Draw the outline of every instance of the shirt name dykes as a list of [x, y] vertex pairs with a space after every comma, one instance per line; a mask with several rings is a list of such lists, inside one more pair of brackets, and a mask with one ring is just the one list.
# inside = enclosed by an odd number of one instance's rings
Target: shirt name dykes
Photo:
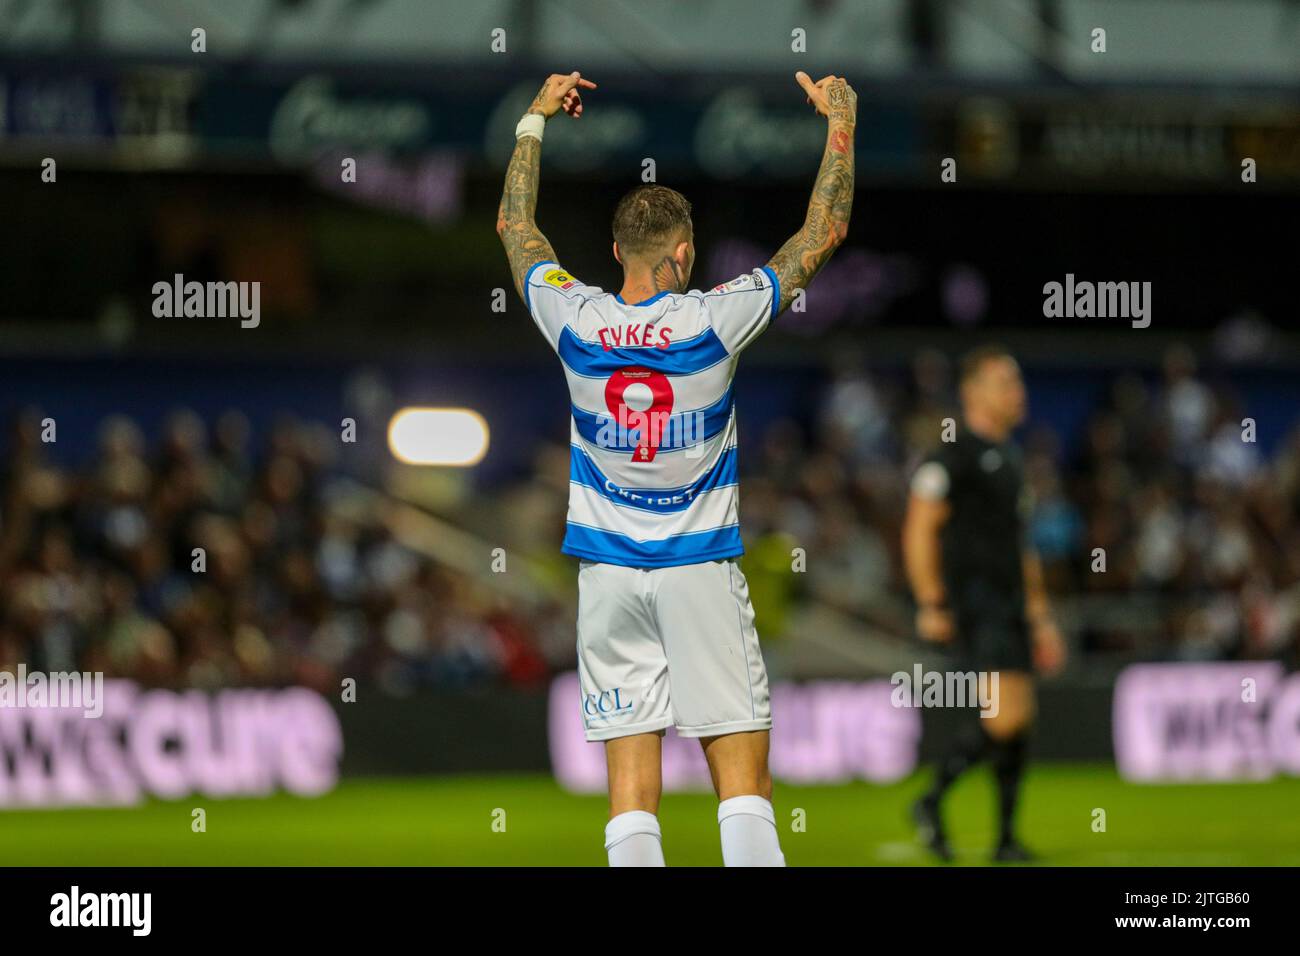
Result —
[[1151, 322], [1151, 282], [1106, 282], [1076, 281], [1073, 273], [1067, 273], [1064, 284], [1054, 281], [1046, 283], [1043, 287], [1044, 300], [1043, 315], [1049, 318], [1130, 318], [1132, 328], [1147, 328]]
[[256, 328], [260, 323], [260, 282], [186, 282], [182, 274], [177, 273], [171, 284], [161, 280], [153, 285], [152, 292], [155, 297], [152, 310], [154, 316], [160, 318], [216, 318], [239, 317], [243, 328]]
[[151, 931], [151, 893], [81, 893], [78, 886], [73, 885], [70, 893], [57, 893], [51, 897], [50, 925], [56, 927], [131, 927], [135, 936], [148, 936]]

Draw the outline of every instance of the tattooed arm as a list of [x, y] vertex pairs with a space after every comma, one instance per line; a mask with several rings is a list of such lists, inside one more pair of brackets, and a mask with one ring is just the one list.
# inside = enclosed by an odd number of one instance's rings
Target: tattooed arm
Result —
[[[498, 213], [497, 230], [505, 248], [517, 290], [522, 297], [524, 280], [530, 267], [539, 262], [556, 261], [553, 248], [537, 226], [534, 219], [537, 203], [541, 141], [537, 136], [526, 134], [519, 136], [507, 169], [503, 194]], [[596, 85], [575, 72], [569, 75], [555, 74], [547, 79], [526, 113], [548, 119], [562, 109], [575, 119], [582, 115], [582, 103], [579, 88], [594, 89]]]
[[524, 279], [531, 267], [538, 262], [555, 260], [555, 253], [550, 243], [537, 226], [534, 219], [537, 202], [541, 141], [529, 134], [518, 139], [508, 167], [503, 195], [498, 215], [497, 230], [505, 248], [517, 292], [522, 296]]
[[778, 277], [780, 285], [779, 311], [785, 310], [798, 291], [806, 287], [846, 236], [854, 190], [854, 162], [853, 141], [856, 119], [856, 94], [843, 78], [829, 76], [814, 84], [806, 73], [800, 72], [795, 76], [818, 112], [828, 118], [827, 144], [802, 228], [783, 245], [767, 265]]

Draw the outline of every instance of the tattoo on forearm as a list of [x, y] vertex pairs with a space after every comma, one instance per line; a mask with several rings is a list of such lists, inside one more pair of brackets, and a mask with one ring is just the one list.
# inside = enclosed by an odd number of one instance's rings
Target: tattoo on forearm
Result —
[[544, 107], [548, 84], [544, 83], [532, 102], [526, 113], [534, 113], [545, 116], [545, 111]]
[[846, 235], [853, 200], [854, 166], [852, 127], [844, 122], [844, 118], [852, 116], [845, 89], [833, 87], [830, 91], [831, 121], [827, 144], [803, 228], [785, 243], [768, 264], [779, 279], [781, 300], [777, 311], [784, 310], [822, 267]]
[[537, 203], [541, 142], [533, 136], [523, 136], [517, 142], [506, 173], [504, 189], [498, 215], [497, 230], [502, 240], [511, 267], [516, 289], [522, 297], [524, 279], [529, 268], [536, 263], [555, 259], [555, 254], [549, 242], [537, 227], [534, 219]]
[[828, 100], [830, 107], [830, 113], [829, 118], [832, 123], [841, 122], [853, 122], [854, 114], [849, 97], [849, 91], [846, 85], [839, 83], [831, 86], [828, 92]]

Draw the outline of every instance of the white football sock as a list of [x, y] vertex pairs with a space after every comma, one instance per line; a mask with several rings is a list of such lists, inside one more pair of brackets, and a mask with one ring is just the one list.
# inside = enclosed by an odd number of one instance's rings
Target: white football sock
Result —
[[724, 865], [728, 867], [786, 866], [780, 848], [773, 807], [767, 799], [757, 795], [745, 795], [730, 798], [720, 803], [718, 812]]
[[609, 821], [605, 830], [606, 839], [605, 846], [611, 867], [665, 867], [659, 823], [655, 815], [646, 811], [637, 810], [618, 814]]

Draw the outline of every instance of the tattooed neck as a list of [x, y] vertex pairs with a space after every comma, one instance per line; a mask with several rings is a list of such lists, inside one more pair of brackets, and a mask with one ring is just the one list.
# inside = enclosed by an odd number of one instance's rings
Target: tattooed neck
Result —
[[676, 259], [671, 256], [664, 256], [652, 270], [652, 281], [656, 292], [666, 290], [676, 292], [685, 292], [686, 279]]
[[646, 271], [637, 269], [635, 274], [627, 274], [621, 295], [626, 302], [633, 303], [645, 300], [663, 291], [685, 292], [687, 279], [678, 263], [672, 256], [665, 256]]

